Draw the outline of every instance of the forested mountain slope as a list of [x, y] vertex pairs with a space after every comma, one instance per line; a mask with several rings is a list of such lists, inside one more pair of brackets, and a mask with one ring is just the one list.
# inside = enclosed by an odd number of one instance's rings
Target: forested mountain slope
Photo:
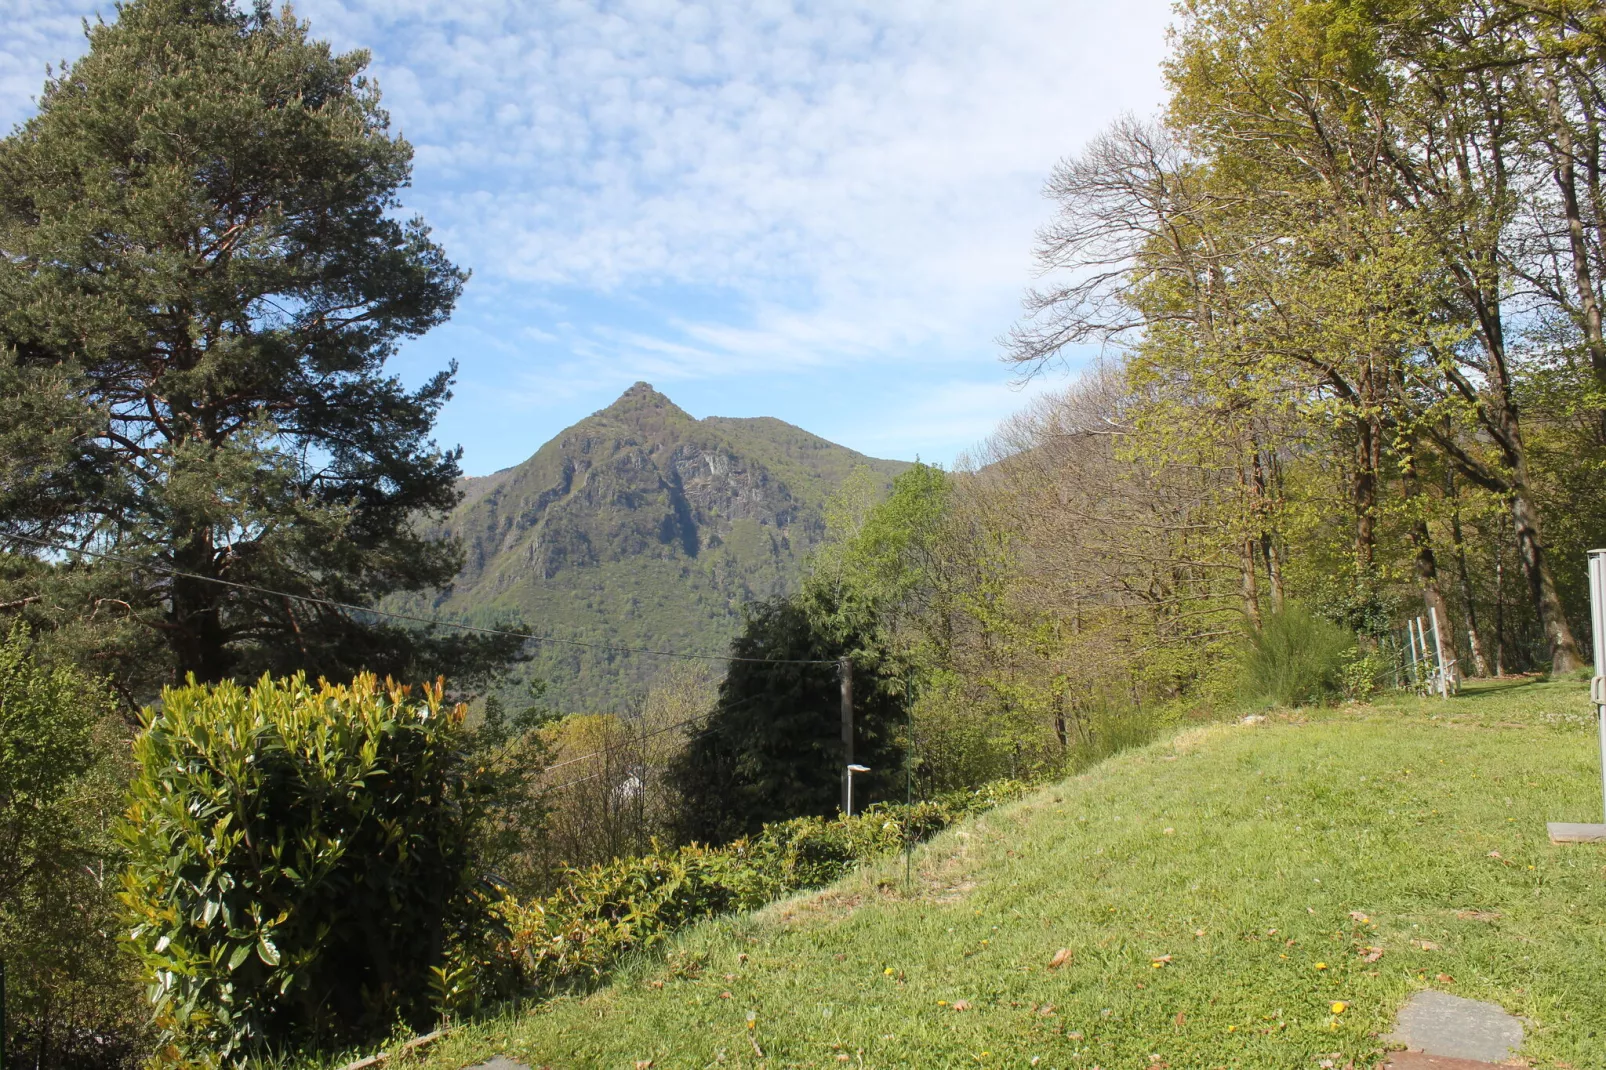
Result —
[[[637, 383], [610, 406], [568, 428], [520, 465], [463, 482], [464, 499], [436, 531], [462, 539], [466, 565], [451, 590], [410, 603], [432, 614], [489, 624], [519, 617], [536, 633], [591, 643], [692, 651], [721, 651], [739, 623], [743, 603], [791, 591], [806, 556], [824, 535], [824, 501], [861, 464], [888, 481], [908, 464], [870, 458], [775, 419], [693, 418], [647, 383]], [[664, 659], [615, 655], [581, 647], [550, 644], [539, 647], [527, 672], [552, 683], [551, 702], [565, 710], [619, 708], [659, 668]]]

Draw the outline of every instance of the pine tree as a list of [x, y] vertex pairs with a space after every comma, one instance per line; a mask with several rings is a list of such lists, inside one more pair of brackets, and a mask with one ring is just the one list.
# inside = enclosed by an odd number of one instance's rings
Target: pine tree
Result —
[[[411, 391], [383, 367], [400, 343], [446, 320], [468, 276], [449, 261], [420, 218], [400, 218], [397, 192], [409, 182], [411, 146], [391, 133], [363, 52], [336, 54], [286, 11], [241, 13], [225, 0], [131, 0], [113, 23], [90, 26], [88, 54], [46, 82], [37, 113], [0, 143], [0, 440], [38, 443], [30, 456], [0, 463], [0, 537], [8, 586], [51, 626], [45, 606], [115, 619], [165, 650], [167, 672], [210, 680], [300, 669], [340, 677], [358, 668], [409, 674], [479, 671], [514, 653], [510, 642], [426, 635], [334, 608], [223, 585], [216, 580], [355, 605], [448, 583], [461, 564], [457, 546], [427, 537], [418, 520], [455, 504], [460, 451], [440, 448], [429, 436], [456, 365]], [[23, 540], [38, 539], [116, 554], [91, 567]]]

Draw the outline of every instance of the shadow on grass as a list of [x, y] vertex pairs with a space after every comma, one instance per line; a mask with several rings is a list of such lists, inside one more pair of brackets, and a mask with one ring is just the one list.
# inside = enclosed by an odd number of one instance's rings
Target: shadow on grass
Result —
[[1539, 684], [1551, 682], [1548, 676], [1539, 675], [1513, 679], [1474, 680], [1464, 683], [1461, 691], [1453, 696], [1453, 700], [1465, 702], [1506, 696], [1515, 691]]

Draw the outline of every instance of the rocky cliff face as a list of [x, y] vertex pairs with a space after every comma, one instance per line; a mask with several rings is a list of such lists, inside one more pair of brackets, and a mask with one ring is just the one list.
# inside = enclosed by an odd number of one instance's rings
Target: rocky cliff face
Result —
[[[466, 548], [466, 566], [451, 590], [433, 599], [432, 611], [484, 622], [517, 616], [538, 633], [592, 642], [718, 652], [738, 625], [742, 603], [791, 591], [809, 550], [823, 537], [823, 503], [854, 467], [865, 464], [888, 481], [905, 464], [868, 458], [774, 419], [694, 419], [649, 385], [639, 382], [607, 408], [573, 425], [519, 466], [464, 482], [465, 498], [442, 527]], [[533, 671], [554, 683], [556, 698], [568, 708], [603, 708], [623, 701], [658, 668], [648, 659], [603, 656], [577, 647], [539, 649]]]

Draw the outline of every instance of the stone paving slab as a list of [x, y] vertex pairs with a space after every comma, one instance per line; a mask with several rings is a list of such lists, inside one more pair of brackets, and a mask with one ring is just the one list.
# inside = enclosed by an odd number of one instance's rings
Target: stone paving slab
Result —
[[1496, 1064], [1507, 1061], [1522, 1044], [1523, 1030], [1520, 1021], [1495, 1004], [1472, 1000], [1433, 990], [1425, 990], [1414, 995], [1400, 1011], [1390, 1041], [1404, 1044], [1407, 1049], [1431, 1056]]
[[1388, 1070], [1501, 1070], [1511, 1064], [1496, 1064], [1478, 1060], [1471, 1060], [1407, 1051], [1392, 1054], [1387, 1065]]
[[1593, 843], [1606, 842], [1606, 824], [1551, 822], [1547, 824], [1548, 835], [1552, 843]]
[[509, 1059], [504, 1056], [497, 1056], [486, 1062], [468, 1070], [531, 1070], [525, 1065]]

